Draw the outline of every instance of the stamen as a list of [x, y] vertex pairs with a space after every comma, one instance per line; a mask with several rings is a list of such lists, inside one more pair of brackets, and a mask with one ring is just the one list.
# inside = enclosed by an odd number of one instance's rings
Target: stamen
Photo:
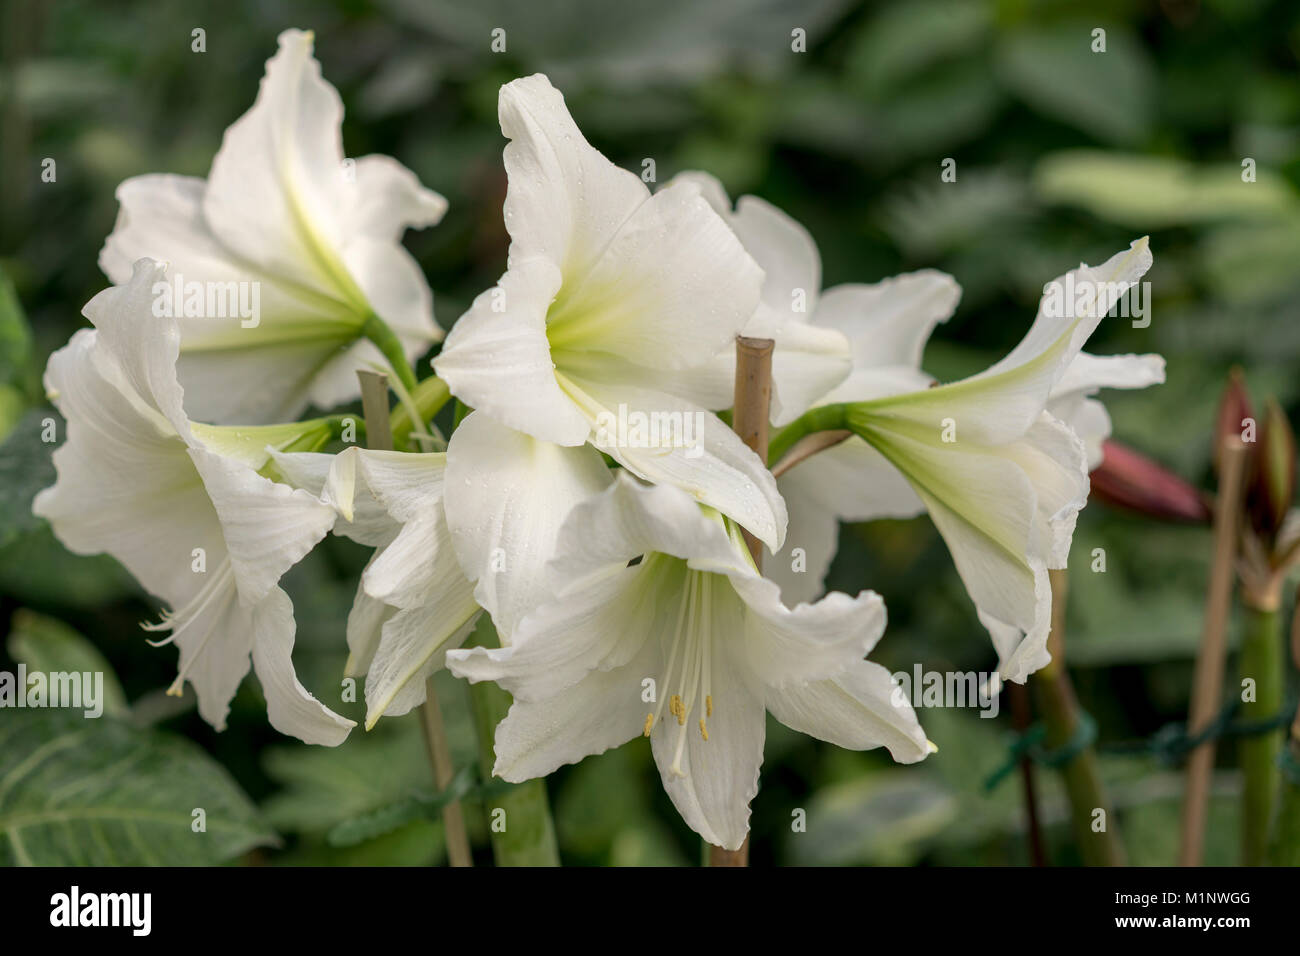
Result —
[[650, 737], [652, 728], [654, 723], [654, 715], [652, 712], [647, 714], [646, 720], [644, 726], [644, 737]]
[[[684, 630], [684, 625], [688, 612], [688, 608], [693, 608], [695, 593], [695, 575], [687, 573], [687, 594], [681, 602], [672, 645], [670, 651], [668, 663], [664, 673], [663, 684], [665, 688], [671, 686], [671, 679], [673, 670]], [[654, 722], [658, 722], [666, 698], [660, 693], [658, 706], [654, 712]]]
[[233, 573], [228, 556], [206, 583], [184, 607], [170, 612], [165, 611], [160, 615], [162, 620], [156, 623], [142, 621], [141, 628], [147, 631], [171, 630], [171, 635], [159, 641], [147, 641], [151, 646], [160, 647], [173, 642], [177, 636], [188, 628], [190, 624], [201, 617], [203, 612], [214, 597], [218, 595]]
[[713, 714], [713, 706], [712, 699], [711, 695], [706, 695], [706, 716], [711, 717]]
[[705, 720], [706, 719], [702, 718], [699, 721], [699, 727], [703, 739], [707, 742], [709, 738]]
[[670, 703], [670, 712], [678, 718], [679, 725], [684, 725], [686, 712], [683, 707], [682, 698], [678, 695], [674, 694], [671, 698]]

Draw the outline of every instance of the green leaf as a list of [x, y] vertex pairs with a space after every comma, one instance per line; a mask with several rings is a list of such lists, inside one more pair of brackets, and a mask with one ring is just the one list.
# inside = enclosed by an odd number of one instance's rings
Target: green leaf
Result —
[[444, 790], [434, 793], [418, 793], [397, 802], [344, 821], [331, 829], [326, 840], [332, 847], [348, 847], [388, 833], [410, 822], [419, 819], [439, 820], [443, 806], [462, 799], [474, 791], [477, 777], [474, 766], [467, 766], [458, 771]]
[[1257, 170], [1255, 183], [1242, 182], [1240, 166], [1227, 164], [1201, 166], [1171, 157], [1124, 155], [1092, 150], [1071, 150], [1048, 155], [1037, 164], [1033, 176], [1036, 191], [1047, 201], [1078, 206], [1105, 220], [1144, 231], [1182, 225], [1236, 219], [1287, 218], [1295, 215], [1300, 208], [1296, 195], [1284, 178], [1264, 169]]
[[1286, 221], [1261, 224], [1234, 223], [1221, 226], [1206, 234], [1199, 245], [1204, 278], [1216, 296], [1231, 306], [1250, 306], [1277, 300], [1294, 301], [1297, 282], [1295, 264], [1300, 253], [1300, 215]]
[[841, 16], [849, 0], [803, 0], [794, 19], [789, 16], [786, 0], [731, 0], [727, 3], [700, 3], [695, 0], [662, 0], [654, 5], [611, 4], [603, 0], [567, 0], [562, 16], [553, 7], [528, 0], [478, 0], [472, 5], [450, 0], [387, 0], [382, 4], [393, 18], [416, 25], [466, 52], [484, 50], [498, 27], [506, 30], [504, 55], [547, 74], [557, 87], [569, 93], [587, 85], [637, 88], [657, 83], [677, 85], [697, 83], [739, 66], [751, 72], [793, 71], [800, 55], [792, 52], [791, 29], [798, 27], [806, 31], [809, 50]]
[[[122, 866], [127, 865], [209, 865], [228, 860], [258, 846], [273, 845], [277, 840], [254, 806], [221, 765], [188, 740], [104, 718], [93, 720], [65, 710], [12, 710], [0, 725], [0, 865]], [[204, 810], [205, 832], [195, 832], [197, 809]]]
[[353, 734], [336, 749], [285, 744], [268, 748], [261, 759], [266, 773], [284, 787], [265, 801], [263, 807], [273, 824], [283, 831], [326, 833], [340, 823], [387, 806], [430, 787], [431, 775], [415, 719], [382, 722], [369, 734]]
[[847, 73], [861, 91], [874, 99], [879, 99], [909, 79], [925, 72], [936, 64], [957, 56], [977, 51], [986, 39], [992, 20], [990, 6], [965, 0], [934, 0], [923, 4], [897, 4], [887, 7], [864, 24], [847, 58]]
[[56, 476], [51, 459], [51, 445], [42, 441], [43, 421], [54, 414], [46, 409], [32, 409], [25, 415], [0, 447], [0, 547], [5, 546], [20, 534], [37, 526], [39, 521], [31, 512], [32, 501], [38, 491], [53, 484]]
[[21, 608], [13, 614], [7, 648], [9, 655], [17, 661], [24, 663], [30, 671], [95, 673], [103, 675], [102, 698], [103, 714], [108, 717], [120, 717], [130, 713], [127, 699], [119, 681], [107, 659], [85, 637], [59, 620]]
[[[94, 609], [140, 592], [140, 588], [126, 570], [114, 559], [107, 555], [81, 556], [68, 551], [57, 540], [46, 522], [37, 522], [35, 529], [4, 543], [3, 523], [0, 521], [0, 590], [27, 605], [46, 605], [67, 608]], [[0, 517], [3, 513], [4, 489], [0, 489]], [[5, 470], [0, 459], [0, 477]]]
[[1132, 143], [1143, 139], [1151, 126], [1156, 78], [1150, 59], [1140, 42], [1127, 31], [1108, 25], [1105, 52], [1092, 52], [1092, 30], [1100, 25], [1090, 21], [1071, 21], [1031, 27], [1008, 34], [997, 50], [998, 69], [1006, 86], [1032, 107], [1050, 117], [1107, 142]]
[[11, 385], [24, 385], [28, 381], [32, 348], [32, 341], [30, 328], [12, 282], [4, 272], [0, 269], [0, 384]]
[[956, 819], [959, 803], [929, 772], [910, 770], [900, 771], [889, 770], [818, 789], [807, 804], [807, 832], [794, 832], [786, 839], [792, 858], [797, 865], [844, 865], [868, 861], [885, 865], [909, 865], [918, 861], [924, 841], [935, 836]]
[[[430, 865], [446, 856], [441, 825], [416, 806], [418, 794], [429, 793], [432, 778], [417, 721], [413, 714], [409, 718], [384, 720], [370, 734], [353, 734], [337, 748], [286, 745], [270, 747], [261, 754], [264, 770], [283, 787], [261, 804], [269, 820], [281, 831], [299, 834], [299, 845], [291, 857], [292, 861], [320, 865], [347, 865], [358, 861], [370, 865]], [[368, 819], [370, 832], [362, 833]], [[347, 838], [334, 843], [332, 836]]]

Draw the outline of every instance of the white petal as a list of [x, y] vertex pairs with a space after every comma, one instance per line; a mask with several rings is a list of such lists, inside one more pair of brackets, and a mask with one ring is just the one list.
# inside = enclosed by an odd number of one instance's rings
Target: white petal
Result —
[[654, 483], [672, 485], [687, 491], [692, 497], [732, 518], [773, 549], [778, 551], [784, 538], [787, 520], [785, 506], [769, 469], [719, 418], [666, 394], [584, 381], [570, 383], [570, 387], [579, 390], [594, 426], [602, 422], [617, 424], [620, 407], [628, 414], [643, 413], [663, 421], [672, 416], [691, 427], [691, 441], [661, 441], [657, 447], [642, 447], [631, 432], [623, 439], [614, 428], [614, 443], [601, 443], [601, 449], [637, 476]]
[[781, 603], [778, 586], [766, 579], [732, 574], [732, 585], [746, 604], [743, 646], [750, 666], [759, 679], [770, 686], [830, 678], [869, 653], [883, 634], [886, 622], [885, 606], [879, 595], [869, 591], [860, 592], [855, 598], [834, 591], [814, 604], [800, 604], [791, 610]]
[[497, 287], [480, 294], [466, 313], [455, 323], [439, 356], [434, 360], [434, 369], [461, 401], [506, 425], [539, 439], [574, 446], [586, 441], [591, 425], [557, 383], [545, 325], [547, 310], [561, 283], [560, 273], [547, 259], [515, 259]]
[[447, 455], [443, 453], [411, 453], [357, 448], [352, 452], [356, 455], [358, 470], [375, 499], [387, 509], [392, 518], [400, 522], [408, 522], [431, 515], [441, 502], [444, 494]]
[[343, 191], [339, 197], [347, 204], [340, 214], [349, 224], [355, 234], [397, 243], [408, 228], [422, 228], [437, 224], [445, 213], [448, 205], [446, 199], [437, 193], [422, 186], [413, 172], [391, 157], [382, 155], [369, 155], [355, 159], [352, 169], [354, 189]]
[[491, 615], [505, 644], [522, 616], [551, 595], [546, 571], [561, 523], [574, 505], [598, 493], [611, 479], [600, 455], [590, 446], [568, 448], [539, 441], [501, 426], [477, 410], [456, 429], [448, 448], [445, 504], [452, 541], [464, 572], [477, 586], [475, 592], [479, 602]]
[[564, 285], [547, 318], [548, 334], [561, 372], [565, 367], [564, 352], [589, 350], [608, 353], [672, 370], [700, 366], [720, 350], [732, 348], [735, 335], [742, 331], [758, 304], [763, 274], [736, 237], [691, 184], [682, 184], [660, 191], [635, 210], [585, 272], [564, 270]]
[[647, 188], [635, 174], [618, 168], [588, 144], [567, 110], [563, 97], [541, 73], [504, 84], [499, 96], [499, 120], [503, 134], [512, 141], [503, 150], [508, 186], [504, 209], [506, 226], [512, 237], [511, 258], [543, 256], [568, 275], [584, 273], [609, 243], [621, 225], [650, 196]]
[[949, 319], [960, 300], [961, 289], [951, 276], [934, 270], [923, 270], [897, 276], [872, 284], [844, 284], [825, 291], [811, 320], [816, 325], [840, 331], [851, 343], [854, 369], [889, 368], [919, 369], [924, 347], [936, 325]]
[[[369, 668], [382, 636], [382, 627], [396, 613], [396, 609], [366, 594], [363, 577], [357, 588], [352, 607], [349, 612], [346, 628], [346, 637], [349, 653], [343, 674], [349, 678], [364, 675]], [[373, 556], [367, 567], [375, 561]]]
[[925, 758], [929, 752], [927, 741], [911, 705], [886, 668], [862, 659], [834, 679], [804, 684], [792, 684], [768, 690], [767, 707], [779, 721], [791, 728], [847, 749], [864, 750], [885, 746], [897, 762], [913, 763]]
[[804, 462], [779, 480], [778, 485], [786, 502], [789, 515], [789, 526], [784, 553], [775, 556], [766, 550], [762, 566], [764, 576], [779, 585], [782, 603], [790, 607], [801, 602], [811, 602], [825, 592], [824, 581], [837, 551], [839, 534], [839, 522], [834, 512], [824, 508], [797, 484], [800, 470], [817, 462], [815, 458]]
[[1151, 264], [1151, 257], [1145, 239], [1136, 241], [1132, 248], [1096, 268], [1080, 267], [1076, 274], [1100, 291], [1093, 306], [1066, 317], [1056, 316], [1044, 307], [1023, 341], [1006, 357], [984, 372], [959, 382], [869, 403], [873, 415], [898, 419], [938, 435], [949, 417], [956, 423], [959, 440], [995, 444], [1010, 441], [1026, 433], [1045, 408], [1051, 392], [1122, 290], [1137, 282]]
[[242, 600], [250, 604], [260, 602], [288, 569], [304, 557], [332, 529], [336, 516], [334, 508], [304, 490], [273, 482], [259, 475], [241, 462], [214, 454], [201, 447], [190, 447], [190, 457], [199, 473], [221, 523], [222, 532]]
[[1072, 392], [1060, 399], [1054, 399], [1048, 403], [1048, 413], [1063, 421], [1082, 441], [1086, 449], [1088, 469], [1090, 473], [1102, 464], [1104, 456], [1103, 444], [1113, 431], [1109, 414], [1103, 404], [1096, 399], [1084, 397], [1081, 392]]
[[739, 554], [721, 521], [706, 514], [692, 498], [670, 485], [645, 485], [624, 472], [618, 472], [609, 488], [572, 508], [557, 537], [552, 568], [559, 581], [574, 582], [592, 574], [626, 566], [631, 559], [653, 552], [687, 560], [694, 569], [754, 573], [746, 557]]
[[1076, 391], [1092, 394], [1102, 388], [1140, 389], [1165, 382], [1165, 359], [1157, 354], [1127, 354], [1099, 356], [1081, 351], [1069, 365], [1052, 391], [1052, 399], [1055, 400]]
[[592, 671], [610, 671], [628, 664], [648, 647], [655, 648], [676, 625], [686, 572], [685, 563], [660, 558], [629, 567], [616, 564], [599, 573], [583, 577], [579, 587], [567, 589], [558, 599], [527, 615], [517, 628], [511, 646], [491, 649], [480, 647], [450, 653], [447, 666], [455, 675], [472, 681], [493, 680], [521, 701], [542, 701], [564, 693]]
[[815, 312], [821, 287], [821, 261], [814, 239], [803, 226], [780, 209], [757, 196], [742, 196], [738, 202], [734, 214], [728, 218], [728, 223], [737, 234], [746, 250], [764, 272], [762, 302], [778, 315], [791, 316], [796, 293], [800, 293], [805, 300], [808, 314]]
[[52, 455], [58, 476], [56, 484], [35, 496], [34, 513], [49, 520], [59, 541], [78, 554], [110, 553], [124, 564], [148, 591], [173, 606], [183, 606], [202, 586], [203, 580], [191, 570], [193, 548], [202, 548], [215, 570], [226, 554], [220, 524], [183, 442], [164, 418], [133, 395], [132, 387], [114, 361], [105, 358], [97, 345], [98, 332], [83, 329], [49, 359], [45, 383], [67, 421], [67, 439]]
[[[710, 644], [712, 696], [716, 705], [708, 721], [708, 740], [691, 724], [679, 727], [668, 717], [651, 736], [652, 748], [666, 792], [688, 825], [709, 843], [733, 850], [740, 848], [748, 831], [749, 805], [757, 792], [765, 735], [765, 711], [762, 695], [744, 670], [735, 666], [728, 640], [716, 640]], [[739, 632], [740, 620], [724, 621], [717, 615], [714, 627], [731, 635]]]
[[442, 666], [447, 650], [460, 646], [472, 630], [479, 611], [467, 582], [449, 577], [432, 590], [428, 604], [399, 611], [382, 626], [382, 637], [367, 671], [365, 694], [367, 706], [366, 727], [371, 729], [381, 716], [400, 716], [425, 701], [427, 679]]
[[[199, 348], [181, 353], [176, 370], [186, 389], [186, 410], [196, 421], [252, 425], [296, 420], [311, 403], [326, 408], [354, 398], [358, 390], [355, 370], [366, 363], [352, 360], [347, 370], [352, 382], [351, 393], [327, 402], [314, 402], [313, 395], [318, 371], [337, 362], [347, 342], [347, 337], [331, 337], [309, 342], [296, 341], [264, 344], [250, 335], [239, 339], [243, 347], [236, 350], [226, 349], [206, 350]], [[182, 322], [187, 331], [193, 324], [210, 320], [196, 319]], [[366, 341], [356, 345], [369, 347], [379, 362], [377, 350]]]
[[398, 524], [383, 505], [372, 494], [363, 479], [359, 486], [356, 481], [356, 456], [363, 450], [352, 448], [338, 454], [300, 452], [294, 453], [270, 452], [285, 481], [293, 487], [302, 489], [332, 505], [339, 514], [332, 529], [335, 533], [365, 545], [376, 547], [388, 544], [398, 532]]
[[307, 743], [334, 747], [344, 740], [355, 723], [331, 711], [312, 696], [297, 679], [291, 658], [295, 627], [292, 605], [288, 597], [282, 590], [275, 588], [253, 610], [253, 629], [255, 636], [252, 649], [254, 667], [266, 695], [270, 724], [282, 733], [299, 738]]
[[166, 280], [164, 265], [154, 260], [142, 259], [135, 263], [131, 279], [124, 285], [103, 290], [84, 307], [83, 314], [96, 326], [98, 347], [111, 356], [129, 384], [130, 391], [183, 438], [189, 439], [188, 420], [183, 410], [183, 393], [174, 370], [181, 340], [173, 319], [154, 315], [155, 284]]
[[171, 690], [178, 694], [183, 681], [188, 681], [194, 686], [200, 715], [217, 731], [225, 730], [230, 703], [250, 666], [250, 654], [257, 638], [254, 610], [241, 604], [231, 577], [218, 590], [186, 628], [177, 632], [173, 642], [179, 650], [179, 675]]
[[[759, 307], [742, 331], [745, 336], [774, 339], [771, 421], [780, 426], [793, 420], [844, 379], [852, 365], [848, 342], [840, 331], [808, 325], [808, 318], [817, 308], [821, 282], [821, 262], [815, 243], [805, 228], [778, 208], [755, 196], [742, 196], [734, 211], [721, 184], [707, 173], [687, 172], [674, 177], [670, 184], [692, 183], [713, 209], [721, 215], [765, 274]], [[709, 408], [729, 407], [735, 372], [735, 349], [723, 348], [712, 364], [728, 388], [720, 403], [692, 396], [692, 400]]]
[[257, 324], [246, 327], [241, 315], [176, 316], [185, 350], [177, 370], [187, 390], [187, 410], [196, 419], [213, 422], [262, 423], [294, 419], [307, 405], [313, 374], [355, 335], [360, 318], [330, 290], [291, 282], [225, 248], [210, 228], [201, 209], [207, 183], [195, 178], [158, 174], [127, 179], [116, 191], [121, 207], [118, 220], [100, 255], [100, 267], [117, 285], [129, 282], [136, 260], [146, 256], [168, 261], [167, 281], [172, 284], [171, 303], [178, 282], [183, 307], [188, 286], [202, 282], [201, 291], [234, 289], [251, 308], [254, 286], [257, 294]]
[[[1065, 558], [1076, 514], [1086, 500], [1087, 488], [1085, 452], [1079, 439], [1045, 413], [1026, 438], [1000, 447], [982, 448], [961, 443], [930, 444], [895, 433], [876, 446], [908, 476], [949, 549], [964, 584], [986, 624], [1000, 622], [1004, 631], [993, 633], [1008, 671], [1002, 676], [1019, 682], [1032, 669], [1046, 662], [1045, 646], [1050, 623], [1051, 599], [1046, 567]], [[1024, 635], [1023, 641], [1007, 635], [1013, 630]]]
[[640, 701], [641, 681], [647, 672], [646, 665], [638, 661], [611, 671], [593, 671], [562, 694], [540, 701], [516, 700], [495, 731], [496, 760], [493, 773], [506, 780], [516, 782], [547, 775], [559, 767], [623, 744], [641, 734], [646, 706]]
[[[1133, 241], [1129, 249], [1118, 253], [1101, 265], [1094, 267], [1081, 264], [1078, 269], [1049, 283], [1047, 289], [1055, 287], [1064, 290], [1071, 279], [1076, 290], [1083, 287], [1091, 290], [1092, 296], [1083, 309], [1069, 308], [1073, 315], [1054, 314], [1053, 303], [1046, 291], [1031, 329], [1010, 354], [979, 376], [994, 376], [1054, 353], [1047, 363], [1051, 368], [1051, 382], [1057, 382], [1106, 314], [1149, 269], [1152, 263], [1148, 240], [1144, 238]], [[1065, 348], [1059, 346], [1063, 339]]]
[[279, 50], [269, 61], [253, 107], [228, 128], [210, 173], [204, 204], [205, 219], [224, 245], [271, 272], [307, 286], [335, 289], [348, 302], [348, 290], [340, 284], [338, 253], [346, 236], [335, 207], [346, 180], [340, 131], [344, 107], [335, 89], [322, 78], [319, 64], [312, 55], [312, 34], [289, 29], [279, 36]]

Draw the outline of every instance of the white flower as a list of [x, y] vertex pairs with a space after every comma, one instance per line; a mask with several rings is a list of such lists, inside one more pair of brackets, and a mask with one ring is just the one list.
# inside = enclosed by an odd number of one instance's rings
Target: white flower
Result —
[[82, 330], [49, 359], [45, 387], [67, 420], [68, 440], [53, 454], [59, 480], [37, 496], [34, 507], [69, 549], [80, 554], [107, 552], [123, 563], [148, 591], [172, 607], [163, 626], [180, 651], [180, 668], [173, 693], [188, 679], [196, 689], [201, 715], [218, 729], [223, 728], [231, 699], [252, 663], [262, 684], [272, 726], [309, 743], [339, 744], [353, 725], [315, 700], [296, 679], [291, 657], [295, 630], [292, 603], [276, 582], [328, 532], [336, 517], [332, 508], [314, 496], [271, 481], [256, 472], [268, 458], [265, 445], [276, 437], [289, 441], [311, 424], [229, 430], [190, 422], [182, 409], [183, 393], [175, 372], [180, 337], [174, 320], [152, 314], [153, 284], [166, 276], [160, 263], [141, 259], [128, 283], [99, 293], [84, 309], [95, 330]]
[[[822, 308], [834, 309], [848, 287], [838, 287], [821, 293], [821, 261], [815, 242], [805, 228], [786, 213], [757, 196], [742, 196], [733, 209], [721, 182], [705, 172], [680, 173], [667, 186], [691, 182], [731, 228], [765, 274], [760, 303], [741, 333], [746, 336], [773, 339], [771, 421], [778, 425], [788, 424], [845, 379], [853, 366], [849, 343], [845, 335], [819, 315]], [[724, 402], [718, 407], [729, 407], [735, 372], [735, 350], [725, 350], [716, 357], [714, 364]]]
[[[432, 315], [432, 297], [419, 266], [399, 242], [405, 229], [437, 223], [446, 209], [445, 199], [421, 186], [413, 173], [389, 157], [375, 155], [344, 161], [340, 132], [343, 108], [336, 90], [322, 79], [309, 33], [291, 29], [282, 33], [253, 107], [228, 129], [207, 179], [153, 173], [128, 180], [119, 186], [120, 216], [99, 257], [102, 270], [116, 283], [128, 282], [136, 259], [147, 256], [169, 262], [169, 276], [183, 280], [181, 302], [163, 299], [177, 315], [183, 338], [179, 371], [191, 415], [209, 422], [256, 423], [293, 420], [310, 402], [324, 409], [356, 396], [356, 368], [383, 360], [367, 335], [387, 341], [393, 362], [415, 359], [442, 337]], [[197, 309], [184, 307], [190, 286], [198, 291]], [[233, 304], [242, 295], [244, 305], [258, 307], [237, 315]]]
[[634, 447], [627, 442], [603, 448], [629, 471], [648, 480], [677, 486], [733, 518], [774, 549], [780, 547], [785, 527], [785, 510], [766, 465], [707, 409], [730, 405], [731, 382], [720, 382], [712, 360], [733, 344], [757, 307], [763, 273], [693, 184], [683, 183], [652, 194], [638, 177], [615, 166], [586, 142], [558, 93], [542, 75], [507, 83], [500, 94], [499, 115], [503, 133], [511, 140], [503, 153], [509, 181], [504, 218], [512, 239], [506, 272], [496, 287], [481, 294], [455, 325], [434, 365], [455, 395], [480, 413], [533, 438], [572, 447], [589, 442], [602, 418], [624, 411], [671, 416], [701, 414], [703, 434], [699, 443]]
[[446, 652], [466, 640], [479, 613], [471, 582], [464, 576], [452, 547], [444, 509], [447, 455], [443, 453], [418, 454], [350, 448], [338, 455], [311, 453], [276, 454], [275, 463], [290, 483], [317, 494], [335, 506], [341, 516], [334, 531], [377, 549], [364, 571], [346, 627], [350, 654], [344, 673], [349, 677], [365, 673], [366, 729], [372, 728], [381, 716], [401, 716], [425, 701], [427, 678], [443, 667]]
[[960, 575], [995, 643], [1002, 677], [1019, 681], [1046, 663], [1051, 598], [1046, 569], [1065, 566], [1077, 512], [1086, 504], [1091, 453], [1110, 427], [1102, 407], [1086, 397], [1101, 387], [1142, 387], [1163, 380], [1163, 360], [1158, 356], [1090, 357], [1079, 350], [1120, 295], [1148, 270], [1152, 258], [1144, 238], [1097, 268], [1083, 266], [1071, 275], [1079, 288], [1090, 284], [1100, 294], [1076, 315], [1057, 316], [1043, 305], [1026, 337], [1006, 358], [974, 377], [938, 388], [919, 368], [922, 347], [935, 325], [950, 316], [960, 292], [951, 278], [936, 272], [915, 273], [857, 289], [817, 317], [847, 334], [854, 347], [854, 372], [816, 405], [849, 404], [846, 425], [858, 435], [793, 467], [778, 482], [792, 515], [790, 546], [805, 549], [807, 571], [795, 573], [789, 559], [772, 560], [767, 567], [788, 602], [817, 595], [835, 549], [838, 519], [857, 521], [929, 513], [946, 542]]
[[710, 843], [735, 850], [744, 841], [763, 752], [766, 710], [788, 726], [852, 750], [886, 746], [897, 761], [917, 762], [930, 752], [924, 735], [887, 669], [863, 659], [884, 632], [885, 606], [875, 593], [831, 594], [816, 604], [786, 609], [774, 584], [758, 575], [735, 526], [672, 486], [646, 486], [622, 471], [611, 488], [574, 508], [560, 533], [552, 572], [557, 583], [554, 599], [520, 621], [510, 648], [456, 650], [447, 655], [450, 670], [473, 681], [493, 679], [515, 696], [514, 705], [496, 730], [496, 774], [514, 782], [537, 776], [647, 734], [667, 792], [688, 824]]

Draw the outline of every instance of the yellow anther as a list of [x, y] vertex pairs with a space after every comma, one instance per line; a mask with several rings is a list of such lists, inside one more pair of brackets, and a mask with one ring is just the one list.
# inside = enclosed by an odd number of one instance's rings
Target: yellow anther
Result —
[[705, 719], [701, 718], [699, 722], [700, 731], [702, 735], [702, 738], [706, 741], [709, 739]]
[[654, 717], [653, 713], [648, 713], [645, 721], [644, 730], [644, 736], [648, 737], [650, 736], [654, 721]]
[[670, 697], [669, 710], [671, 714], [678, 717], [680, 723], [684, 723], [684, 710], [681, 697], [675, 694]]
[[[713, 712], [713, 707], [711, 695], [706, 695], [706, 716], [712, 717]], [[707, 740], [707, 734], [706, 737]]]

